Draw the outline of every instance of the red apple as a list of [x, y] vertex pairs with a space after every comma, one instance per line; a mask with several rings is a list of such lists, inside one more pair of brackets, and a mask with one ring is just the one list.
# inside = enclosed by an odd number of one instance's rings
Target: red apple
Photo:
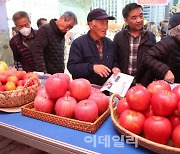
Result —
[[177, 96], [173, 93], [170, 91], [164, 90], [160, 90], [156, 92], [152, 95], [151, 102], [151, 104], [153, 112], [155, 115], [164, 116], [168, 116], [172, 114], [175, 110], [177, 106], [178, 100]]
[[54, 109], [55, 103], [55, 101], [51, 99], [46, 95], [39, 95], [35, 97], [34, 102], [34, 108], [39, 111], [48, 113], [52, 113]]
[[2, 85], [0, 87], [0, 92], [1, 92], [5, 91], [5, 87], [6, 86]]
[[93, 122], [97, 119], [98, 115], [98, 109], [97, 105], [94, 101], [87, 99], [81, 101], [76, 105], [74, 115], [75, 119], [88, 122]]
[[178, 148], [180, 148], [180, 124], [178, 125], [174, 128], [174, 129], [172, 133], [172, 141], [174, 146]]
[[180, 118], [180, 101], [179, 99], [178, 106], [178, 114]]
[[127, 91], [126, 98], [129, 105], [131, 109], [133, 109], [137, 111], [144, 111], [148, 110], [148, 109], [150, 105], [151, 96], [149, 92], [145, 87], [141, 86], [137, 85], [139, 86], [135, 86], [131, 88]]
[[17, 82], [17, 86], [25, 86], [23, 84], [23, 80], [18, 80]]
[[109, 101], [108, 97], [104, 94], [102, 93], [92, 93], [89, 97], [88, 99], [93, 100], [95, 103], [96, 101], [96, 103], [98, 107], [98, 114], [100, 115], [106, 111], [108, 109]]
[[70, 78], [68, 74], [62, 73], [56, 73], [51, 76], [53, 76], [57, 77], [61, 76], [66, 79], [67, 83], [68, 81], [68, 86], [70, 82]]
[[102, 93], [100, 89], [93, 87], [91, 87], [91, 93]]
[[180, 101], [180, 85], [178, 85], [174, 87], [172, 91], [175, 95], [176, 93], [176, 95]]
[[15, 72], [16, 77], [20, 80], [23, 79], [23, 78], [26, 73], [25, 71], [19, 71]]
[[73, 97], [69, 96], [65, 96], [60, 98], [56, 101], [55, 107], [55, 111], [56, 115], [63, 116], [61, 117], [73, 118], [74, 114], [74, 111], [77, 104], [77, 102]]
[[160, 90], [164, 90], [171, 91], [171, 89], [170, 84], [163, 80], [157, 80], [155, 81], [154, 81], [147, 86], [147, 90], [152, 94]]
[[[22, 80], [22, 85], [24, 86], [26, 83], [30, 78], [26, 78]], [[29, 84], [27, 86], [29, 87], [33, 85], [33, 81], [29, 82]]]
[[67, 90], [64, 96], [71, 96], [70, 91]]
[[66, 78], [65, 78], [61, 76], [50, 76], [47, 80], [45, 86], [46, 92], [49, 97], [49, 98], [53, 99], [57, 99], [65, 95], [66, 91], [67, 91], [68, 87], [69, 86], [67, 81]]
[[86, 99], [90, 96], [91, 92], [91, 85], [89, 81], [85, 79], [81, 78], [80, 79], [76, 79], [71, 81], [69, 86], [69, 90], [71, 94], [72, 98], [73, 97], [78, 101], [80, 101]]
[[142, 112], [146, 119], [147, 118], [151, 116], [154, 116], [153, 109], [152, 111], [152, 106], [150, 105], [149, 109], [143, 112]]
[[168, 119], [169, 119], [172, 125], [173, 130], [179, 123], [180, 125], [180, 118], [178, 114], [174, 113], [171, 115], [170, 115]]
[[119, 120], [119, 124], [126, 129], [132, 132], [133, 133], [138, 135], [142, 133], [143, 129], [143, 126], [145, 118], [143, 114], [139, 112], [132, 110], [128, 109], [124, 111], [120, 114]]
[[144, 123], [144, 134], [146, 138], [150, 140], [161, 144], [165, 144], [167, 143], [171, 136], [172, 130], [172, 126], [170, 122], [167, 118], [159, 116], [150, 116], [152, 117], [147, 118]]
[[117, 105], [117, 112], [120, 117], [120, 114], [124, 111], [128, 109], [130, 109], [129, 105], [126, 99], [127, 98], [124, 98], [120, 99]]
[[0, 82], [5, 83], [7, 82], [8, 75], [7, 74], [3, 72], [3, 73], [0, 74]]
[[41, 88], [37, 91], [36, 96], [41, 95], [39, 96], [47, 95], [46, 91], [44, 87]]

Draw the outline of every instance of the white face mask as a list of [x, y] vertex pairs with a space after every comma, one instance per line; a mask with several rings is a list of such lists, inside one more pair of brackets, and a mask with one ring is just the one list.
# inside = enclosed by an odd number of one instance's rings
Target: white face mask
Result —
[[22, 35], [27, 36], [31, 33], [31, 27], [29, 28], [24, 27], [20, 30], [19, 31]]

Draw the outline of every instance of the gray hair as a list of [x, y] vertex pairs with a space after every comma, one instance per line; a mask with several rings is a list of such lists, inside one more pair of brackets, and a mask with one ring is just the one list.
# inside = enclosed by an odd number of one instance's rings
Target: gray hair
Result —
[[168, 33], [170, 36], [176, 36], [180, 37], [180, 25], [177, 25], [177, 26], [169, 30]]
[[19, 11], [15, 13], [12, 18], [14, 22], [14, 23], [19, 19], [23, 18], [27, 18], [29, 21], [30, 22], [31, 22], [30, 18], [27, 12], [23, 11]]
[[76, 16], [73, 12], [69, 11], [65, 12], [61, 17], [64, 17], [65, 19], [65, 21], [70, 21], [68, 20], [74, 19], [75, 25], [79, 22], [77, 22], [77, 17]]

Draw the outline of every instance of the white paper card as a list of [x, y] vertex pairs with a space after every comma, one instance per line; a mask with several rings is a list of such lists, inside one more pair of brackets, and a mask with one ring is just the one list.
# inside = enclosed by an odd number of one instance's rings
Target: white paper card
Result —
[[113, 93], [117, 93], [122, 97], [124, 97], [126, 95], [127, 91], [129, 88], [134, 78], [134, 77], [123, 73], [119, 73], [115, 76], [113, 73], [111, 76], [105, 83], [100, 90], [103, 91], [107, 90], [108, 91]]
[[178, 85], [180, 85], [180, 83], [172, 83], [174, 84], [170, 84], [171, 88], [172, 91], [174, 87]]

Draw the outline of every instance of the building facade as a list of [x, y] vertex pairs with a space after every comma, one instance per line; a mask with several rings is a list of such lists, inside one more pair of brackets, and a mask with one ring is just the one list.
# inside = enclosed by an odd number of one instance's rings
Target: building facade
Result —
[[[122, 14], [122, 10], [127, 4], [137, 2], [136, 0], [93, 0], [92, 8], [94, 9], [99, 7], [105, 9], [109, 15], [113, 15], [116, 19], [116, 23], [118, 23], [123, 20]], [[171, 3], [168, 3], [168, 5], [143, 5], [144, 18], [149, 22], [153, 21], [154, 22], [157, 24], [159, 24], [162, 20], [167, 19], [169, 19], [169, 10], [172, 5], [171, 4]], [[171, 0], [169, 1], [171, 2]]]
[[123, 6], [121, 2], [121, 0], [93, 0], [92, 7], [92, 9], [98, 8], [102, 8], [102, 9], [106, 10], [107, 14], [111, 16], [114, 16], [116, 18], [115, 21], [117, 23], [118, 23], [123, 19], [122, 16], [122, 6]]

